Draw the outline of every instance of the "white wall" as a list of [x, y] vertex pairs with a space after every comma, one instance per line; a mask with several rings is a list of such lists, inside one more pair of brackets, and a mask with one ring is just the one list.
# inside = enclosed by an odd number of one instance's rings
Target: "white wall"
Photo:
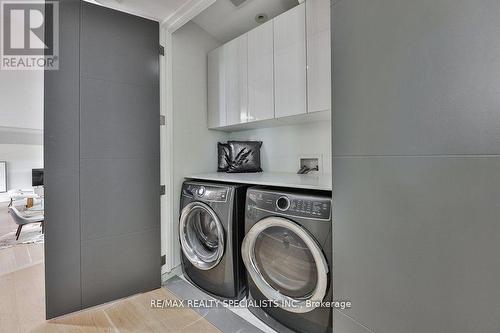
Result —
[[331, 128], [330, 121], [319, 122], [289, 126], [276, 127], [234, 132], [230, 134], [230, 140], [250, 140], [263, 141], [261, 153], [261, 161], [262, 169], [266, 172], [297, 172], [299, 169], [299, 161], [300, 157], [314, 157], [318, 156], [323, 162], [323, 173], [331, 173], [332, 167]]
[[44, 75], [43, 71], [31, 71], [0, 71], [0, 126], [7, 127], [35, 129], [43, 130], [43, 95]]
[[[9, 190], [14, 189], [31, 189], [31, 171], [35, 168], [43, 168], [43, 145], [29, 145], [7, 144], [0, 144], [0, 161], [7, 161], [7, 186]], [[0, 202], [4, 202], [9, 200], [8, 196], [4, 193], [0, 193]]]
[[173, 238], [174, 267], [180, 264], [177, 223], [179, 215], [179, 195], [184, 177], [194, 173], [215, 172], [217, 168], [217, 142], [227, 140], [228, 134], [221, 132], [208, 130], [207, 125], [207, 53], [221, 45], [212, 36], [191, 21], [175, 32], [172, 37], [173, 49], [172, 57], [173, 91], [173, 153], [173, 202], [171, 223], [173, 223]]
[[[24, 189], [31, 188], [31, 169], [43, 167], [43, 140], [42, 136], [43, 124], [43, 109], [44, 75], [43, 71], [0, 71], [0, 161], [7, 161], [7, 183], [8, 189]], [[8, 201], [8, 195], [0, 192], [0, 202]]]

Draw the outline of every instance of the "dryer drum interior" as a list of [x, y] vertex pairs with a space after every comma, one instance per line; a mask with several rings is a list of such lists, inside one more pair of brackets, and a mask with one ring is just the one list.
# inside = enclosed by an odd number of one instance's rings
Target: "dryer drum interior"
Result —
[[224, 229], [219, 219], [214, 211], [206, 204], [199, 202], [192, 202], [183, 209], [180, 220], [179, 229], [179, 234], [181, 242], [182, 250], [187, 259], [196, 267], [203, 270], [207, 270], [216, 266], [220, 261], [224, 253]]
[[261, 292], [270, 300], [279, 302], [283, 304], [282, 308], [290, 312], [303, 313], [312, 311], [314, 307], [305, 305], [307, 301], [322, 301], [326, 294], [328, 283], [328, 265], [319, 245], [309, 232], [294, 222], [281, 217], [269, 217], [260, 221], [252, 227], [245, 237], [242, 248], [243, 261], [252, 279]]

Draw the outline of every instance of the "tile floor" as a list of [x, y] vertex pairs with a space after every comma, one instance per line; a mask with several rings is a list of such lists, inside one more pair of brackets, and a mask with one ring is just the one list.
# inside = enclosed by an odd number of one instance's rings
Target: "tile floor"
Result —
[[[234, 309], [222, 307], [202, 308], [194, 308], [194, 310], [211, 322], [215, 326], [223, 332], [256, 333], [274, 333], [276, 332], [266, 325], [246, 309], [239, 308]], [[166, 282], [165, 287], [180, 299], [187, 300], [211, 300], [213, 298], [194, 286], [183, 278], [179, 277], [174, 277]]]

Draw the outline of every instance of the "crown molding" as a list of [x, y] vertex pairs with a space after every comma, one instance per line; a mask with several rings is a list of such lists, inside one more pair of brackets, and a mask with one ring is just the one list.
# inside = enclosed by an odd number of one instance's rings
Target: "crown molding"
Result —
[[130, 10], [125, 9], [116, 7], [116, 5], [120, 5], [122, 3], [118, 2], [114, 5], [112, 4], [102, 3], [95, 0], [82, 0], [85, 2], [95, 5], [107, 8], [125, 13], [150, 20], [158, 22], [161, 22], [161, 19], [136, 11]]
[[173, 33], [174, 32], [213, 4], [217, 0], [190, 0], [184, 4], [171, 15], [161, 22], [161, 27], [169, 33]]

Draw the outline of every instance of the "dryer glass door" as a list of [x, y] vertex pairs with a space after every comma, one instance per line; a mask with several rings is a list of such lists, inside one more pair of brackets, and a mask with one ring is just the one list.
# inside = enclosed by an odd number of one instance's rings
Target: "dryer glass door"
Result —
[[244, 263], [254, 283], [269, 300], [277, 301], [282, 308], [291, 312], [302, 313], [311, 311], [315, 308], [314, 303], [322, 301], [326, 294], [328, 283], [328, 265], [320, 246], [309, 232], [294, 222], [280, 217], [269, 217], [260, 221], [252, 227], [245, 237], [242, 247], [242, 254]]
[[193, 202], [185, 206], [181, 214], [179, 229], [179, 235], [183, 252], [187, 259], [196, 267], [203, 270], [208, 270], [216, 266], [220, 261], [224, 253], [224, 232], [223, 227], [217, 215], [211, 207], [201, 202]]

